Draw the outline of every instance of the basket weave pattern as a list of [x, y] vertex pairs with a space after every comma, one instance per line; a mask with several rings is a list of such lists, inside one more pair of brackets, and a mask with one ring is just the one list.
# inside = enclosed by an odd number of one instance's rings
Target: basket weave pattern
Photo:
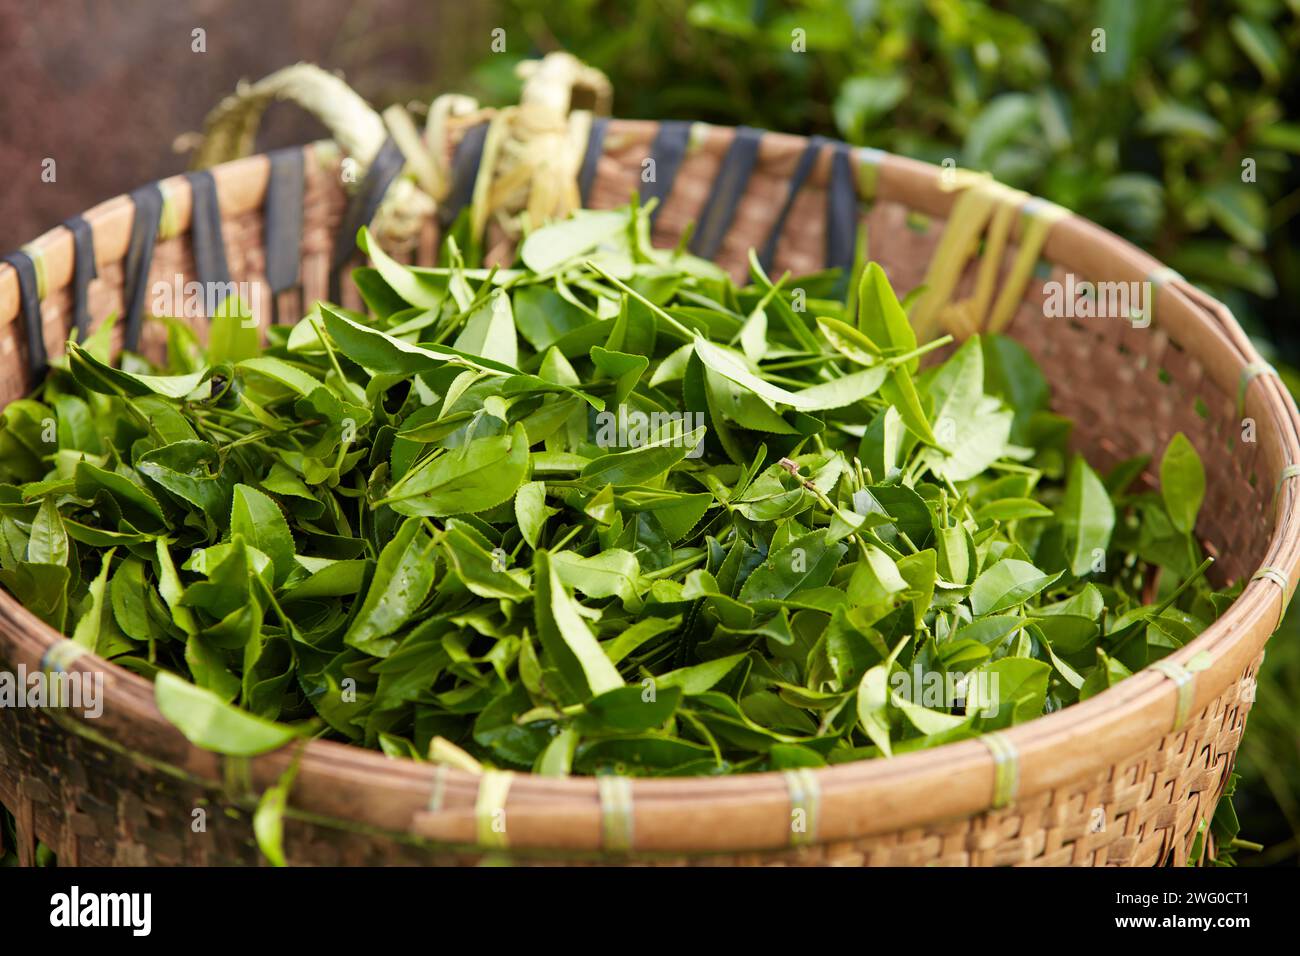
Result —
[[[596, 781], [514, 777], [506, 802], [507, 831], [495, 847], [479, 845], [479, 777], [326, 742], [308, 746], [291, 799], [284, 843], [289, 861], [303, 863], [467, 863], [503, 853], [527, 863], [1099, 865], [1182, 864], [1223, 793], [1251, 703], [1263, 646], [1283, 612], [1291, 588], [1254, 580], [1224, 618], [1171, 659], [1184, 664], [1203, 651], [1207, 662], [1190, 687], [1188, 719], [1174, 729], [1178, 689], [1165, 676], [1147, 671], [1088, 701], [1007, 732], [1017, 751], [1015, 799], [994, 809], [994, 760], [980, 741], [818, 771], [811, 833], [792, 845], [791, 792], [783, 776], [635, 781], [627, 825], [630, 847], [616, 850]], [[1246, 580], [1264, 564], [1294, 582], [1300, 560], [1295, 481], [1277, 482], [1284, 467], [1300, 459], [1295, 406], [1274, 376], [1248, 377], [1241, 402], [1242, 370], [1260, 359], [1225, 309], [1179, 280], [1157, 283], [1152, 327], [1100, 319], [1044, 319], [1040, 279], [1033, 281], [1007, 331], [1031, 351], [1054, 386], [1054, 409], [1076, 420], [1074, 443], [1100, 468], [1136, 454], [1157, 454], [1175, 431], [1187, 433], [1206, 461], [1208, 491], [1197, 532], [1217, 559], [1217, 580]], [[257, 863], [249, 807], [290, 762], [286, 751], [238, 762], [194, 749], [157, 714], [149, 682], [87, 655], [67, 668], [105, 673], [105, 714], [95, 722], [64, 712], [0, 709], [0, 801], [18, 817], [22, 862], [32, 862], [36, 838], [55, 849], [61, 863]], [[861, 152], [853, 158], [872, 254], [902, 291], [921, 283], [953, 200], [933, 166]], [[306, 146], [301, 289], [280, 294], [280, 315], [292, 317], [327, 292], [334, 236], [346, 202], [330, 151]], [[740, 276], [750, 247], [763, 246], [777, 218], [805, 140], [768, 134], [716, 260]], [[269, 173], [265, 156], [215, 168], [227, 261], [234, 282], [264, 281], [263, 200]], [[1042, 252], [1054, 278], [1145, 282], [1160, 264], [1093, 225], [1071, 217], [1054, 224]], [[672, 245], [704, 205], [733, 134], [726, 128], [700, 126], [655, 224], [656, 244]], [[822, 268], [830, 150], [824, 150], [791, 208], [777, 246], [776, 269], [797, 274]], [[588, 205], [620, 206], [638, 189], [657, 123], [610, 121]], [[89, 287], [90, 310], [96, 322], [123, 307], [124, 261], [134, 211], [121, 196], [85, 214], [94, 231], [99, 276]], [[41, 314], [47, 351], [58, 355], [71, 325], [72, 240], [57, 229], [38, 240], [46, 283]], [[0, 268], [0, 405], [31, 390], [16, 275]], [[0, 668], [36, 670], [59, 637], [0, 592]], [[188, 185], [180, 178], [167, 184], [177, 234], [159, 238], [149, 283], [194, 277]], [[440, 235], [431, 221], [407, 260], [431, 264]], [[1242, 417], [1254, 419], [1258, 441], [1241, 442]], [[145, 352], [162, 344], [146, 325]], [[977, 258], [958, 287], [972, 286]], [[361, 304], [345, 283], [344, 305]], [[193, 828], [198, 808], [207, 828]]]

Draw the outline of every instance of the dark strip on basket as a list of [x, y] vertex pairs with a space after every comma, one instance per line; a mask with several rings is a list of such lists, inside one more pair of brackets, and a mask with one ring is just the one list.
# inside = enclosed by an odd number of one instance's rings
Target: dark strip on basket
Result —
[[158, 183], [151, 183], [136, 190], [130, 194], [135, 210], [124, 269], [125, 287], [126, 319], [123, 344], [124, 349], [134, 351], [139, 347], [144, 303], [147, 292], [148, 278], [158, 234], [164, 200]]
[[337, 302], [340, 298], [340, 272], [356, 251], [356, 236], [360, 229], [372, 221], [386, 192], [403, 167], [405, 159], [395, 141], [390, 137], [385, 142], [373, 160], [361, 185], [349, 202], [335, 237], [330, 278], [330, 298]]
[[38, 278], [34, 261], [29, 254], [23, 251], [16, 251], [5, 256], [2, 261], [9, 263], [17, 272], [21, 305], [24, 321], [25, 340], [28, 346], [28, 366], [31, 377], [31, 384], [34, 385], [42, 379], [48, 367], [48, 358], [43, 337]]
[[196, 269], [199, 278], [207, 287], [210, 299], [205, 294], [205, 301], [219, 306], [229, 290], [230, 274], [227, 263], [216, 184], [211, 171], [199, 170], [187, 174], [192, 194], [191, 239]]
[[662, 210], [664, 203], [671, 192], [675, 179], [686, 154], [692, 124], [688, 121], [662, 121], [652, 144], [649, 159], [653, 162], [652, 176], [647, 182], [642, 169], [642, 182], [640, 190], [640, 200], [643, 205], [653, 198], [660, 201], [650, 215], [652, 224]]
[[579, 175], [579, 188], [582, 204], [586, 206], [596, 174], [598, 161], [603, 153], [604, 141], [608, 126], [608, 118], [598, 117], [593, 119]]
[[89, 331], [91, 320], [88, 303], [88, 290], [90, 282], [98, 276], [95, 254], [93, 229], [79, 214], [64, 221], [64, 226], [72, 233], [74, 246], [74, 268], [72, 281], [74, 322], [79, 342], [84, 340]]
[[300, 146], [275, 151], [269, 154], [270, 169], [264, 209], [266, 264], [266, 276], [272, 295], [273, 322], [280, 322], [277, 294], [299, 285], [305, 193], [304, 154]]
[[857, 190], [851, 160], [851, 149], [847, 144], [836, 143], [834, 149], [826, 199], [826, 268], [842, 268], [846, 273], [851, 270], [854, 262], [858, 208]]
[[438, 220], [440, 228], [445, 231], [451, 227], [460, 213], [471, 201], [481, 161], [488, 128], [488, 123], [482, 123], [468, 129], [455, 149], [452, 165], [452, 182], [447, 196], [438, 210]]
[[830, 141], [821, 136], [814, 135], [808, 141], [789, 180], [786, 198], [759, 255], [759, 261], [765, 271], [770, 271], [776, 256], [777, 249], [786, 222], [796, 200], [822, 150]]
[[744, 126], [736, 128], [735, 135], [719, 168], [690, 244], [690, 249], [694, 254], [707, 259], [715, 258], [732, 223], [757, 161], [759, 147], [764, 131]]

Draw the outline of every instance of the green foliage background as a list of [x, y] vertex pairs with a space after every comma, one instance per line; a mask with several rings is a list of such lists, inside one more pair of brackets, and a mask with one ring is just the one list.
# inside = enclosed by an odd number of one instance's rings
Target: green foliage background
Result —
[[[1300, 298], [1300, 256], [1286, 234], [1300, 208], [1300, 126], [1286, 104], [1297, 85], [1296, 51], [1300, 48], [1300, 0], [680, 0], [502, 0], [500, 14], [509, 52], [487, 57], [472, 79], [484, 99], [505, 103], [517, 96], [514, 61], [553, 49], [566, 49], [608, 73], [616, 88], [615, 111], [619, 116], [692, 119], [828, 135], [935, 162], [947, 158], [1062, 204], [1136, 242], [1226, 302], [1274, 362], [1300, 356], [1300, 336], [1290, 325], [1289, 305]], [[1271, 643], [1239, 763], [1243, 779], [1236, 798], [1245, 837], [1268, 845], [1264, 853], [1239, 855], [1242, 864], [1296, 862], [1300, 837], [1300, 617], [1292, 614]], [[1300, 376], [1282, 368], [1294, 389]], [[792, 48], [801, 35], [807, 51]]]

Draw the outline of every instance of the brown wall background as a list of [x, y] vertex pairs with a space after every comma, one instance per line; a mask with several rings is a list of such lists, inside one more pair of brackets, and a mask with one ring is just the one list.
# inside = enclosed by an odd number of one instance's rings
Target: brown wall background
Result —
[[[255, 80], [280, 67], [304, 60], [342, 71], [347, 81], [373, 104], [428, 99], [435, 90], [462, 89], [470, 69], [486, 55], [490, 41], [492, 4], [451, 0], [0, 0], [0, 253], [7, 252], [99, 201], [184, 169], [188, 158], [172, 151], [173, 138], [181, 132], [200, 129], [205, 114], [243, 78]], [[270, 148], [318, 138], [325, 130], [294, 106], [277, 104], [268, 111], [258, 146]], [[206, 53], [192, 51], [192, 30], [206, 30]], [[55, 182], [42, 182], [42, 162], [55, 159]]]

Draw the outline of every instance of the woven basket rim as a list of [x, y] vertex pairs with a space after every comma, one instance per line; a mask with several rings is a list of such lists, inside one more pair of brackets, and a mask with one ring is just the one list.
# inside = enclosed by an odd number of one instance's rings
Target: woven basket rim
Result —
[[[886, 759], [864, 760], [812, 770], [821, 809], [816, 842], [844, 839], [979, 813], [993, 806], [995, 762], [988, 747], [976, 739]], [[305, 749], [292, 803], [328, 819], [345, 805], [367, 824], [451, 844], [475, 844], [476, 805], [482, 777], [460, 770], [394, 758], [350, 744], [313, 740]], [[1091, 699], [1001, 732], [1018, 754], [1019, 800], [1100, 769], [1170, 734], [1179, 694], [1170, 679], [1148, 668]], [[634, 778], [631, 782], [638, 852], [760, 850], [790, 845], [790, 783], [781, 771], [713, 777]], [[546, 778], [515, 773], [509, 792], [511, 848], [602, 850], [602, 794], [596, 777]], [[1252, 580], [1219, 620], [1168, 659], [1181, 664], [1205, 654], [1194, 685], [1193, 711], [1203, 708], [1244, 672], [1270, 635], [1290, 595], [1270, 580]], [[223, 759], [189, 744], [156, 708], [151, 681], [88, 653], [66, 669], [105, 673], [105, 710], [119, 708], [159, 743], [157, 754], [182, 753], [180, 772], [220, 785]], [[1237, 381], [1243, 368], [1263, 360], [1224, 306], [1187, 284], [1162, 286], [1161, 313], [1210, 324], [1226, 348], [1221, 355], [1200, 355], [1207, 367], [1223, 364], [1221, 379]], [[880, 178], [920, 211], [943, 216], [954, 198], [941, 184], [941, 167], [871, 150]], [[1300, 461], [1300, 418], [1290, 395], [1275, 376], [1262, 376], [1246, 392], [1247, 409], [1277, 434], [1276, 457], [1287, 463]], [[1137, 275], [1151, 275], [1160, 264], [1142, 250], [1072, 213], [1054, 225], [1041, 255], [1056, 263], [1069, 248], [1103, 245], [1119, 253]], [[38, 663], [63, 638], [4, 591], [0, 591], [0, 647], [8, 647], [11, 662]], [[223, 214], [246, 212], [259, 206], [266, 187], [268, 158], [262, 154], [213, 167]], [[1300, 525], [1294, 481], [1281, 484], [1265, 564], [1280, 569], [1293, 583], [1300, 568]], [[95, 229], [120, 239], [134, 214], [128, 196], [119, 196], [94, 206], [83, 217]], [[45, 254], [50, 277], [71, 274], [71, 236], [57, 227], [30, 244]], [[291, 760], [290, 747], [251, 760], [251, 781], [259, 789], [275, 781]], [[0, 327], [18, 315], [17, 274], [0, 263]], [[189, 184], [180, 175], [163, 181], [183, 235], [189, 230]], [[741, 807], [771, 819], [737, 832], [726, 825]], [[126, 251], [112, 240], [99, 249], [100, 261], [112, 261]], [[366, 806], [367, 796], [385, 792], [395, 806]], [[332, 152], [304, 145], [308, 158], [328, 163]], [[614, 121], [630, 130], [652, 122]], [[436, 788], [440, 806], [424, 813]], [[802, 137], [767, 135], [802, 143]]]

